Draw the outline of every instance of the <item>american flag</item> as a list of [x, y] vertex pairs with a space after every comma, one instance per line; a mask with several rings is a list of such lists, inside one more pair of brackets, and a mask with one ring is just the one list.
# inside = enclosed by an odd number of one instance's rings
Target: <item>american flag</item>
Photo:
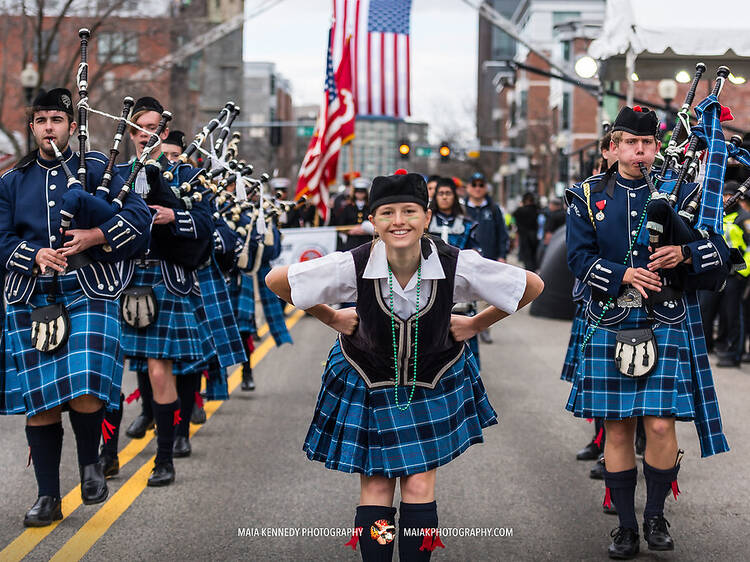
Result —
[[334, 62], [341, 59], [347, 35], [353, 37], [353, 60], [354, 92], [358, 114], [403, 117], [410, 116], [410, 22], [411, 0], [333, 0], [334, 22], [333, 42]]
[[322, 219], [326, 221], [328, 217], [328, 186], [335, 181], [339, 154], [342, 146], [354, 137], [355, 107], [353, 92], [352, 69], [349, 41], [345, 41], [342, 52], [342, 57], [335, 74], [333, 59], [333, 28], [329, 33], [326, 67], [325, 98], [314, 132], [298, 175], [296, 198], [305, 196], [315, 204]]

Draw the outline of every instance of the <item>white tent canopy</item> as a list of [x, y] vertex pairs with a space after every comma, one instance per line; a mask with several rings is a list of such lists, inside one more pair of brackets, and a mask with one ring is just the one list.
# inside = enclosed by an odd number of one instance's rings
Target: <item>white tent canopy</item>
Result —
[[636, 71], [641, 79], [657, 79], [673, 77], [678, 70], [686, 70], [692, 74], [696, 62], [702, 61], [708, 65], [708, 75], [720, 64], [728, 65], [735, 75], [750, 76], [750, 54], [750, 0], [607, 0], [605, 19], [600, 37], [590, 44], [588, 51], [593, 58], [607, 62], [601, 70], [603, 80], [623, 79], [625, 75], [625, 59], [628, 52], [636, 58]]

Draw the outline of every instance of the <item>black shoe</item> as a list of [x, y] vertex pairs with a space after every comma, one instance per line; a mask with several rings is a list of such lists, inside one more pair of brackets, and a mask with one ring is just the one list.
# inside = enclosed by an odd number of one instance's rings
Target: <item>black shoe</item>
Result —
[[91, 505], [104, 502], [108, 496], [108, 489], [102, 465], [98, 462], [84, 466], [79, 466], [81, 481], [81, 496], [84, 505]]
[[202, 406], [198, 406], [195, 402], [191, 414], [191, 423], [199, 425], [205, 423], [207, 418], [205, 410]]
[[609, 558], [614, 559], [626, 560], [634, 558], [639, 552], [640, 538], [636, 530], [625, 527], [619, 527], [612, 530], [611, 534], [613, 541], [608, 548], [608, 552]]
[[741, 363], [737, 360], [732, 357], [734, 356], [725, 356], [720, 358], [717, 362], [717, 367], [728, 368], [735, 368], [740, 367]]
[[643, 527], [644, 537], [648, 544], [649, 550], [660, 551], [670, 551], [674, 550], [674, 543], [668, 529], [670, 525], [668, 521], [662, 516], [653, 516], [644, 520]]
[[155, 426], [153, 418], [149, 418], [142, 414], [139, 414], [129, 426], [126, 431], [126, 435], [132, 438], [139, 439], [144, 437], [147, 430]]
[[156, 465], [148, 479], [147, 484], [150, 487], [158, 487], [170, 485], [175, 481], [175, 471], [172, 463], [162, 464]]
[[61, 510], [61, 499], [50, 496], [40, 496], [30, 510], [24, 516], [24, 527], [42, 527], [47, 526], [58, 520], [63, 518]]
[[602, 452], [601, 448], [593, 441], [588, 444], [576, 454], [576, 460], [597, 460]]
[[589, 475], [590, 479], [603, 480], [604, 478], [604, 473], [605, 467], [604, 458], [602, 454], [595, 464], [591, 469]]
[[182, 458], [190, 456], [192, 451], [190, 442], [188, 437], [184, 436], [176, 436], [173, 447], [173, 456], [177, 458]]
[[99, 462], [102, 468], [103, 473], [106, 478], [110, 478], [119, 474], [119, 459], [117, 455], [113, 456], [103, 451], [100, 454]]
[[252, 370], [243, 368], [242, 375], [241, 391], [253, 391], [256, 387], [253, 379]]

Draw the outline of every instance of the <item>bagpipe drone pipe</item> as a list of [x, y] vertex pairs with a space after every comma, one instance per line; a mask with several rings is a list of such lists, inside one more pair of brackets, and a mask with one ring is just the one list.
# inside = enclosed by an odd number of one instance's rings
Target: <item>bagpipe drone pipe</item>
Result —
[[[652, 195], [646, 210], [646, 226], [652, 252], [662, 245], [685, 245], [701, 240], [707, 240], [711, 234], [721, 235], [723, 231], [723, 212], [720, 208], [726, 157], [726, 147], [720, 123], [730, 111], [720, 105], [718, 99], [729, 74], [729, 69], [724, 66], [719, 67], [712, 92], [695, 109], [698, 123], [689, 130], [686, 141], [678, 145], [678, 136], [684, 127], [687, 134], [689, 123], [685, 115], [694, 96], [695, 87], [706, 68], [700, 63], [696, 67], [696, 73], [681, 111], [683, 117], [678, 120], [665, 153], [665, 161], [659, 174], [655, 178], [660, 190], [652, 182], [645, 167], [641, 164], [641, 171], [648, 184]], [[722, 287], [737, 257], [726, 247], [716, 249], [721, 258], [719, 267], [697, 275], [691, 275], [692, 264], [680, 264], [672, 270], [660, 272], [666, 281], [658, 300], [669, 300], [670, 292], [695, 289], [718, 290]], [[681, 203], [681, 209], [675, 209], [685, 183], [695, 182], [700, 168], [699, 151], [704, 151], [706, 168], [703, 180]]]

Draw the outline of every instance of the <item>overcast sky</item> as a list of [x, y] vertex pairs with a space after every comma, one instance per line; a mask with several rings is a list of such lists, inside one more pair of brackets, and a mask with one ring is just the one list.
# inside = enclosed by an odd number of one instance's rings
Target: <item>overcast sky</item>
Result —
[[[432, 135], [439, 135], [441, 131], [461, 127], [465, 133], [474, 133], [473, 110], [476, 100], [477, 13], [460, 0], [413, 0], [411, 23], [412, 117], [430, 123]], [[279, 72], [292, 82], [294, 105], [321, 103], [324, 74], [326, 40], [332, 12], [332, 0], [283, 0], [280, 4], [245, 23], [244, 61], [274, 61]], [[252, 13], [257, 6], [268, 4], [267, 0], [246, 0], [246, 13]]]

